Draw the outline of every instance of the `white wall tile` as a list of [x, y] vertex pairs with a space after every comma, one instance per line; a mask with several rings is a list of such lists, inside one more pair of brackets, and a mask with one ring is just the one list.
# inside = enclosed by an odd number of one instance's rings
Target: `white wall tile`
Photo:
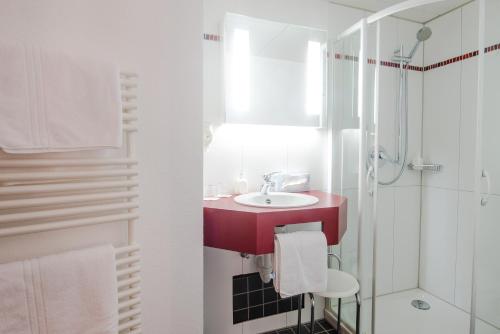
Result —
[[394, 197], [394, 188], [382, 188], [378, 190], [377, 207], [377, 262], [376, 272], [377, 278], [376, 282], [377, 286], [377, 295], [387, 294], [393, 291], [393, 269], [394, 247], [394, 212], [395, 208]]
[[[387, 152], [390, 156], [395, 157], [396, 153], [397, 133], [397, 119], [399, 87], [399, 70], [394, 68], [382, 66], [380, 70], [379, 103], [379, 143]], [[421, 28], [420, 24], [410, 22], [394, 18], [385, 18], [381, 24], [381, 59], [391, 61], [395, 50], [399, 49], [403, 43], [405, 55], [409, 53], [416, 41], [416, 32]], [[422, 82], [423, 76], [422, 72], [409, 71], [408, 80], [409, 91], [408, 98], [408, 113], [409, 135], [408, 159], [410, 160], [419, 155], [421, 150], [422, 97]], [[421, 180], [420, 173], [406, 171], [395, 185], [420, 185]], [[399, 167], [386, 163], [379, 171], [379, 180], [386, 181], [392, 179], [399, 171]], [[412, 61], [413, 65], [422, 65], [422, 48], [419, 48]]]
[[204, 333], [211, 334], [225, 333], [230, 334], [242, 334], [242, 324], [233, 325], [232, 312], [232, 278], [233, 276], [242, 274], [242, 259], [239, 255], [239, 253], [225, 250], [208, 247], [204, 247], [204, 329]]
[[485, 65], [484, 80], [484, 107], [482, 117], [482, 146], [483, 168], [489, 171], [491, 179], [491, 193], [500, 194], [500, 156], [498, 153], [498, 138], [500, 119], [500, 114], [498, 110], [500, 103], [500, 95], [498, 92], [500, 73], [500, 52], [496, 51], [485, 55]]
[[394, 237], [394, 259], [393, 282], [393, 290], [397, 291], [410, 289], [418, 287], [419, 263], [420, 237], [420, 210], [421, 186], [407, 187], [395, 188], [395, 202], [394, 206], [395, 210]]
[[[421, 155], [422, 147], [422, 97], [423, 91], [422, 86], [424, 76], [422, 72], [413, 71], [409, 71], [408, 78], [408, 144], [407, 163], [408, 163]], [[402, 176], [395, 184], [395, 186], [408, 186], [421, 185], [422, 180], [421, 173], [406, 169]], [[395, 171], [400, 171], [397, 167]]]
[[286, 139], [287, 154], [286, 171], [291, 172], [309, 172], [311, 175], [311, 188], [321, 190], [326, 187], [324, 175], [327, 164], [322, 147], [326, 145], [326, 131], [315, 129], [301, 128], [291, 128], [287, 130]]
[[424, 185], [455, 189], [458, 188], [459, 141], [460, 101], [460, 87], [461, 63], [454, 63], [454, 64], [428, 71], [424, 75], [424, 100], [423, 123], [423, 161], [442, 164], [444, 169], [439, 173], [423, 173], [423, 182]]
[[422, 192], [421, 246], [420, 253], [420, 287], [446, 301], [454, 303], [455, 279], [456, 253], [457, 242], [456, 238], [457, 234], [457, 225], [458, 191], [448, 190], [430, 187], [423, 187]]
[[477, 316], [482, 319], [500, 328], [500, 297], [500, 286], [499, 282], [500, 272], [500, 263], [498, 256], [500, 253], [500, 243], [498, 242], [500, 233], [500, 226], [499, 222], [500, 212], [500, 196], [491, 196], [488, 205], [481, 208], [478, 238], [479, 242], [476, 249], [477, 253], [477, 270], [476, 275], [477, 297]]
[[478, 1], [472, 1], [472, 2], [462, 7], [462, 54], [477, 50], [478, 50], [479, 46], [478, 35], [479, 24]]
[[472, 264], [474, 248], [473, 247], [474, 219], [474, 211], [476, 203], [474, 201], [474, 194], [471, 192], [465, 192], [461, 191], [459, 194], [458, 221], [457, 240], [457, 255], [455, 279], [456, 284], [455, 289], [455, 305], [470, 313], [470, 309], [472, 284]]
[[498, 20], [498, 16], [500, 12], [500, 2], [496, 0], [486, 0], [486, 4], [485, 13], [486, 14], [485, 21], [485, 42], [487, 46], [499, 43], [500, 31], [500, 20]]
[[459, 189], [463, 190], [472, 191], [474, 187], [474, 172], [475, 154], [476, 132], [477, 95], [477, 66], [478, 62], [476, 58], [462, 61], [461, 88], [461, 106], [460, 129], [460, 152], [459, 175]]
[[478, 319], [476, 319], [476, 334], [500, 334], [500, 329], [498, 329]]
[[425, 65], [429, 65], [435, 63], [460, 55], [461, 51], [461, 10], [459, 9], [453, 11], [446, 15], [440, 17], [428, 23], [427, 26], [431, 28], [433, 32], [431, 38], [425, 41], [424, 62]]

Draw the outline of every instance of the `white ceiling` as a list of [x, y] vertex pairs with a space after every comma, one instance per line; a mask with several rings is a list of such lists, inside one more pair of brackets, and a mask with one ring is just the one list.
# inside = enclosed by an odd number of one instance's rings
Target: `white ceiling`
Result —
[[[395, 16], [422, 23], [428, 22], [434, 18], [469, 2], [472, 0], [445, 0], [447, 1], [442, 1], [432, 4], [419, 7], [398, 13]], [[330, 0], [330, 2], [357, 8], [364, 9], [369, 11], [376, 12], [403, 1], [404, 0]]]

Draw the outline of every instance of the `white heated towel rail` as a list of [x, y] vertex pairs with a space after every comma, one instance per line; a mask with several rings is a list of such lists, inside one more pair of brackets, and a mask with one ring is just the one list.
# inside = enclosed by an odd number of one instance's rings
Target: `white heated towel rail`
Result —
[[77, 158], [73, 153], [41, 154], [1, 154], [0, 159], [0, 237], [3, 237], [109, 223], [125, 223], [128, 227], [128, 245], [116, 248], [116, 256], [119, 308], [119, 333], [142, 334], [140, 314], [140, 264], [139, 247], [135, 242], [135, 232], [134, 225], [138, 218], [138, 176], [136, 155], [137, 111], [137, 75], [133, 73], [121, 72], [121, 79], [123, 114], [124, 145], [118, 157], [107, 150], [94, 154], [87, 152], [80, 154]]

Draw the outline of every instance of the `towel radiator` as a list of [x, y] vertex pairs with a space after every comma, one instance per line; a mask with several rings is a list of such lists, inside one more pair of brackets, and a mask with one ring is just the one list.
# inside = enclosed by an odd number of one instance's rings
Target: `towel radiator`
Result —
[[116, 257], [119, 306], [119, 333], [141, 334], [140, 279], [140, 262], [139, 247], [135, 242], [135, 224], [139, 217], [138, 210], [138, 175], [136, 154], [137, 88], [137, 74], [123, 71], [120, 75], [121, 82], [124, 143], [121, 149], [112, 151], [108, 149], [76, 152], [41, 154], [0, 154], [0, 237], [4, 237], [112, 223], [125, 223], [128, 227], [128, 244], [116, 247]]

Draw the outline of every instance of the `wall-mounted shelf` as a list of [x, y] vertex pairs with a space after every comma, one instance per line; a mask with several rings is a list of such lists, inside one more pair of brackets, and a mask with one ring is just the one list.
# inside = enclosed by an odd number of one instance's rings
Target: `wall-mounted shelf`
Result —
[[440, 164], [430, 164], [432, 163], [426, 164], [417, 164], [412, 163], [408, 164], [408, 169], [410, 170], [421, 171], [441, 172], [443, 166]]

